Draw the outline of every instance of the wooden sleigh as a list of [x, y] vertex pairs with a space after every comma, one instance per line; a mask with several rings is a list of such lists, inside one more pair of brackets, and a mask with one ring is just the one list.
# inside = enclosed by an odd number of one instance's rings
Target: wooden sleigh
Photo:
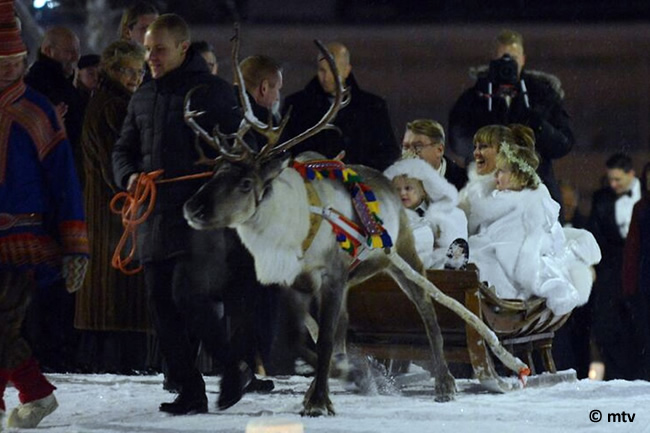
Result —
[[[571, 313], [555, 317], [546, 306], [544, 299], [536, 298], [527, 301], [499, 299], [491, 288], [480, 282], [478, 271], [471, 263], [466, 270], [427, 270], [427, 278], [447, 295], [457, 300], [478, 317], [495, 333], [504, 347], [514, 355], [521, 357], [529, 365], [532, 375], [536, 374], [533, 353], [538, 352], [541, 356], [543, 367], [546, 372], [557, 374], [552, 352], [553, 335], [566, 321]], [[388, 274], [380, 274], [350, 289], [348, 297], [349, 328], [348, 342], [367, 354], [381, 359], [402, 360], [428, 360], [432, 356], [423, 325], [415, 307]], [[498, 374], [489, 347], [477, 332], [457, 315], [442, 305], [435, 306], [444, 341], [444, 350], [447, 361], [453, 363], [470, 364], [475, 377], [486, 387], [497, 392], [503, 392], [513, 388], [513, 383], [505, 380]], [[572, 372], [568, 377], [559, 380], [571, 380], [576, 377]]]

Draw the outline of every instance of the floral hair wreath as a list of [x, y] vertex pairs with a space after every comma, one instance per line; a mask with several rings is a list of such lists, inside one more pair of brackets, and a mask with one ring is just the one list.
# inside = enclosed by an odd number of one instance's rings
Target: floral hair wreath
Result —
[[536, 185], [540, 184], [541, 180], [539, 176], [533, 167], [521, 158], [515, 155], [514, 151], [512, 147], [509, 143], [505, 141], [501, 141], [499, 151], [503, 153], [509, 163], [518, 166], [521, 171], [529, 175], [533, 180]]

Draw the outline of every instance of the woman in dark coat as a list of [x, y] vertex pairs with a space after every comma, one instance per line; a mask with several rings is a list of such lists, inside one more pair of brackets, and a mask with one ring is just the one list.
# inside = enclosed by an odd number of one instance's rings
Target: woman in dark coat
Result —
[[85, 290], [77, 296], [75, 325], [78, 329], [97, 332], [85, 333], [80, 363], [91, 365], [94, 371], [127, 371], [143, 368], [144, 356], [139, 359], [124, 359], [132, 353], [125, 348], [136, 339], [135, 347], [146, 347], [146, 336], [143, 332], [148, 330], [147, 310], [142, 275], [128, 276], [111, 267], [111, 255], [122, 233], [122, 227], [119, 216], [112, 213], [109, 208], [110, 200], [118, 189], [112, 180], [111, 152], [120, 132], [131, 96], [141, 83], [144, 71], [144, 51], [142, 47], [127, 41], [116, 41], [108, 46], [102, 54], [100, 84], [89, 103], [82, 131], [82, 145], [86, 178], [84, 194], [91, 252], [91, 259], [85, 283]]

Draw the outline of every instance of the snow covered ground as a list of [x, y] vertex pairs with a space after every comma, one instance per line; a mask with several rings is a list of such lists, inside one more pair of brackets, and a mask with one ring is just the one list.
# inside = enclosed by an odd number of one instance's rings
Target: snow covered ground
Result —
[[[311, 379], [299, 376], [273, 378], [277, 388], [270, 394], [247, 394], [237, 405], [223, 412], [217, 411], [214, 406], [218, 391], [218, 378], [206, 377], [210, 410], [208, 414], [175, 417], [160, 413], [157, 408], [160, 402], [172, 400], [174, 396], [161, 388], [162, 376], [62, 375], [48, 376], [58, 388], [56, 394], [60, 408], [44, 420], [36, 431], [74, 433], [116, 433], [221, 432], [244, 433], [249, 422], [263, 422], [269, 419], [284, 419], [302, 424], [306, 433], [361, 433], [394, 432], [403, 433], [446, 432], [459, 433], [470, 432], [493, 433], [582, 432], [650, 432], [650, 382], [630, 382], [622, 381], [596, 382], [585, 380], [544, 387], [531, 387], [506, 394], [492, 394], [485, 391], [474, 380], [457, 380], [459, 393], [455, 401], [448, 403], [434, 403], [432, 380], [417, 382], [392, 395], [359, 395], [344, 389], [338, 380], [331, 380], [331, 390], [337, 416], [316, 419], [302, 418], [298, 415], [303, 395]], [[16, 389], [8, 388], [5, 394], [8, 409], [17, 405]], [[601, 422], [591, 422], [595, 409], [603, 413]], [[280, 429], [274, 433], [286, 433]]]

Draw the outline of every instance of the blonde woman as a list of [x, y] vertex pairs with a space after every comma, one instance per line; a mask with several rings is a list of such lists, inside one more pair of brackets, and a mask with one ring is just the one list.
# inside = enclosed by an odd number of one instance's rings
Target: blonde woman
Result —
[[562, 315], [587, 302], [591, 290], [592, 280], [590, 267], [600, 261], [600, 251], [592, 235], [583, 229], [563, 229], [558, 221], [560, 205], [552, 199], [536, 172], [539, 159], [535, 152], [533, 131], [524, 125], [511, 125], [510, 139], [505, 139], [499, 143], [499, 150], [494, 157], [495, 189], [485, 197], [475, 199], [472, 203], [472, 216], [478, 232], [469, 238], [470, 260], [478, 266], [481, 278], [495, 288], [496, 294], [501, 298], [526, 300], [532, 296], [545, 297], [547, 305], [555, 315]]
[[[108, 204], [117, 189], [112, 179], [111, 158], [112, 148], [119, 135], [131, 97], [142, 81], [144, 66], [144, 49], [132, 42], [117, 41], [110, 44], [101, 55], [99, 85], [89, 102], [82, 132], [82, 147], [85, 159], [84, 164], [86, 179], [84, 194], [91, 253], [91, 259], [83, 293], [76, 298], [75, 327], [88, 331], [103, 331], [96, 334], [97, 340], [91, 345], [94, 349], [92, 354], [83, 352], [88, 357], [94, 355], [93, 359], [81, 359], [96, 372], [139, 369], [143, 365], [127, 365], [120, 359], [127, 352], [120, 353], [120, 343], [127, 334], [121, 332], [137, 332], [128, 338], [146, 338], [143, 332], [148, 329], [146, 300], [141, 276], [126, 276], [111, 267], [111, 255], [123, 231], [119, 216], [112, 214]], [[101, 348], [116, 336], [110, 352], [103, 353]], [[106, 332], [121, 331], [118, 336]]]

